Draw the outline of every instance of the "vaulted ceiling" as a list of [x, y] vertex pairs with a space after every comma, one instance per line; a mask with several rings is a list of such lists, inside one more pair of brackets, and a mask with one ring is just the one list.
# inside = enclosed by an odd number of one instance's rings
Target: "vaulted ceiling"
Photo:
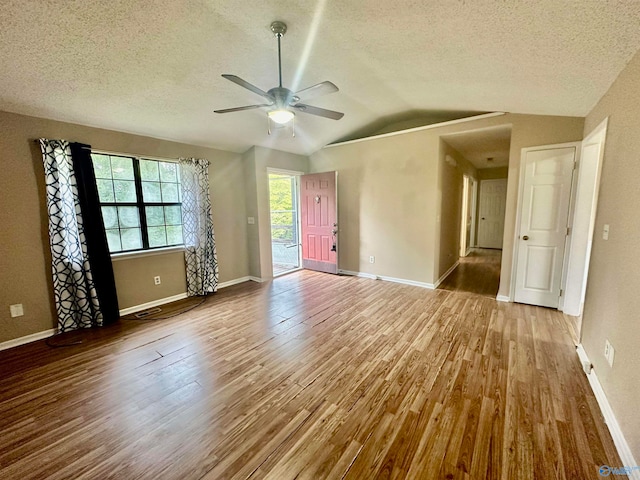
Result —
[[[241, 152], [255, 144], [306, 155], [335, 140], [366, 134], [367, 125], [381, 131], [386, 120], [411, 121], [411, 113], [447, 112], [454, 119], [459, 111], [505, 111], [521, 113], [582, 116], [596, 103], [640, 46], [640, 8], [637, 2], [625, 0], [536, 1], [524, 2], [516, 0], [432, 1], [393, 0], [380, 2], [309, 0], [290, 1], [154, 0], [7, 0], [0, 9], [0, 109]], [[330, 79], [341, 91], [308, 103], [346, 113], [339, 122], [298, 113], [295, 139], [287, 127], [267, 136], [267, 121], [263, 109], [217, 116], [212, 110], [261, 102], [261, 98], [220, 77], [224, 73], [233, 73], [265, 90], [277, 85], [277, 49], [268, 25], [275, 19], [287, 22], [289, 29], [282, 42], [284, 85], [294, 90]]]

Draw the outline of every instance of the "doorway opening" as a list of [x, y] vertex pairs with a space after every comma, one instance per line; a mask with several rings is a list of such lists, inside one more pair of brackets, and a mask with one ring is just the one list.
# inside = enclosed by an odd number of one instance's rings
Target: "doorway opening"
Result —
[[[447, 186], [448, 203], [460, 206], [450, 213], [455, 220], [458, 234], [455, 238], [457, 249], [452, 248], [453, 236], [444, 236], [455, 227], [446, 224], [453, 221], [442, 215], [441, 228], [439, 279], [439, 288], [496, 297], [499, 288], [506, 199], [506, 191], [511, 142], [511, 126], [502, 126], [462, 132], [441, 137], [443, 147], [456, 161], [448, 161], [443, 167], [443, 197]], [[456, 263], [451, 269], [451, 254], [454, 250], [457, 254]]]
[[273, 277], [300, 269], [301, 263], [301, 257], [299, 223], [298, 176], [291, 174], [270, 172], [268, 175], [269, 185], [270, 225], [271, 236]]

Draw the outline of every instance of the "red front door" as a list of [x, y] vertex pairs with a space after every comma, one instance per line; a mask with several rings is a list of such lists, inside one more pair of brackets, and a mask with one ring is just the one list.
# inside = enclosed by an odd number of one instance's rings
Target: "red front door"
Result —
[[327, 172], [301, 176], [301, 213], [302, 223], [301, 227], [302, 247], [302, 264], [303, 268], [335, 274], [338, 272], [337, 259], [337, 231], [336, 172]]

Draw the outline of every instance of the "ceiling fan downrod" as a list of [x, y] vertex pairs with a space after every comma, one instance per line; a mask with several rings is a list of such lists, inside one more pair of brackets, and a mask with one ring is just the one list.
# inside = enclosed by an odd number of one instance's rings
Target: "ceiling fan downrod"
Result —
[[278, 48], [278, 60], [279, 82], [279, 88], [282, 88], [282, 77], [281, 54], [281, 40], [282, 36], [286, 33], [287, 27], [285, 23], [280, 21], [274, 21], [271, 25], [271, 30], [277, 38]]

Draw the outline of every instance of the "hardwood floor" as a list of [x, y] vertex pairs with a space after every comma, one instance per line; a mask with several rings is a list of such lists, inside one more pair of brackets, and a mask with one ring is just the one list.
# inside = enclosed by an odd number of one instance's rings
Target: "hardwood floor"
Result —
[[125, 321], [107, 328], [83, 332], [57, 342], [83, 337], [82, 345], [50, 350], [42, 341], [0, 353], [0, 478], [7, 479], [258, 479], [330, 478], [335, 479], [401, 478], [416, 479], [596, 479], [599, 464], [622, 465], [571, 343], [566, 317], [552, 310], [498, 302], [479, 295], [421, 288], [354, 277], [343, 277], [300, 271], [264, 284], [248, 283], [224, 289], [187, 314], [165, 320]]
[[468, 256], [459, 258], [460, 264], [443, 282], [438, 288], [453, 291], [474, 293], [495, 298], [497, 294], [499, 286], [501, 260], [502, 250], [474, 248]]

